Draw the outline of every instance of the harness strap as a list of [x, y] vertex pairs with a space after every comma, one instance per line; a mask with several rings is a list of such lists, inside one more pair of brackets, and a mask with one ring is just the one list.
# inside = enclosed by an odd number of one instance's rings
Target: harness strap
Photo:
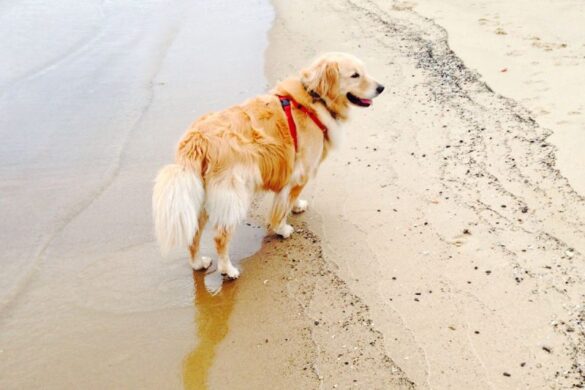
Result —
[[297, 131], [293, 116], [292, 115], [292, 110], [291, 105], [308, 115], [311, 120], [316, 124], [323, 133], [326, 139], [327, 137], [327, 127], [323, 124], [315, 113], [298, 103], [293, 98], [289, 96], [285, 96], [277, 95], [281, 103], [283, 109], [287, 118], [288, 123], [290, 132], [294, 142], [295, 152], [298, 148]]

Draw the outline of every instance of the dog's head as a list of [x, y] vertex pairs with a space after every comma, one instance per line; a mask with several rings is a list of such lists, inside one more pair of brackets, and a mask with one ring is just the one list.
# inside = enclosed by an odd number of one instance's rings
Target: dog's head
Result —
[[367, 74], [364, 64], [358, 59], [350, 54], [342, 53], [328, 53], [320, 57], [308, 68], [301, 72], [301, 80], [306, 89], [314, 95], [317, 95], [326, 102], [333, 102], [337, 105], [347, 106], [351, 104], [362, 107], [369, 107], [372, 103], [372, 99], [381, 94], [385, 87], [376, 81]]

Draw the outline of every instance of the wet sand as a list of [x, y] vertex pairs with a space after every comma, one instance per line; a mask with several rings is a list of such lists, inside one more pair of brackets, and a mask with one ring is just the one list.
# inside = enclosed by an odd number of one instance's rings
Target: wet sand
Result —
[[[219, 295], [205, 301], [211, 306], [220, 305], [209, 311], [209, 321], [219, 320], [228, 323], [229, 330], [219, 335], [222, 340], [214, 345], [215, 359], [208, 373], [208, 386], [215, 389], [288, 388], [310, 389], [317, 388], [384, 388], [409, 389], [415, 386], [387, 355], [383, 343], [383, 338], [372, 322], [367, 305], [347, 288], [346, 283], [337, 276], [334, 268], [324, 261], [320, 239], [308, 230], [301, 217], [294, 219], [296, 235], [287, 241], [273, 236], [266, 237], [261, 250], [242, 264], [246, 275], [234, 283], [225, 284]], [[212, 339], [218, 336], [215, 329], [206, 328], [211, 334], [205, 339]], [[201, 329], [211, 324], [206, 321]], [[262, 219], [261, 215], [256, 214], [255, 219]], [[206, 310], [199, 310], [200, 316]]]
[[[517, 102], [502, 96], [449, 49], [447, 31], [412, 10], [414, 5], [406, 2], [352, 1], [274, 1], [275, 14], [264, 58], [266, 31], [273, 15], [268, 3], [228, 4], [234, 18], [226, 24], [222, 2], [201, 10], [200, 5], [171, 10], [166, 7], [127, 13], [139, 21], [120, 20], [111, 33], [139, 22], [145, 31], [130, 31], [127, 41], [115, 43], [108, 30], [73, 46], [72, 60], [54, 60], [15, 78], [0, 104], [3, 136], [13, 137], [2, 152], [2, 203], [11, 205], [1, 231], [4, 246], [0, 327], [0, 387], [5, 388], [165, 388], [449, 388], [566, 388], [583, 385], [583, 266], [585, 204], [556, 165], [557, 153], [548, 141], [551, 133]], [[149, 202], [151, 181], [157, 169], [172, 158], [173, 145], [193, 118], [208, 110], [221, 108], [263, 91], [327, 49], [354, 52], [388, 88], [370, 110], [355, 110], [344, 150], [331, 155], [308, 190], [309, 212], [290, 218], [297, 231], [289, 241], [265, 236], [263, 217], [268, 199], [260, 199], [231, 247], [244, 273], [237, 282], [221, 284], [215, 272], [192, 274], [182, 251], [161, 261], [151, 231]], [[52, 130], [46, 139], [39, 139], [27, 160], [29, 137], [6, 130], [21, 127], [45, 135], [37, 122]], [[192, 45], [212, 25], [228, 25], [240, 32], [235, 45], [233, 31], [219, 29], [208, 44], [193, 51]], [[46, 100], [68, 75], [74, 95]], [[28, 114], [47, 100], [46, 115], [33, 118]], [[144, 75], [141, 60], [159, 59]], [[19, 228], [32, 209], [36, 223]], [[64, 147], [73, 133], [78, 150]], [[203, 252], [212, 253], [209, 237], [205, 236]], [[136, 87], [129, 88], [128, 75], [135, 77]], [[220, 47], [236, 48], [242, 52], [223, 52]], [[91, 48], [105, 56], [85, 54]], [[139, 55], [127, 56], [129, 46]], [[112, 87], [121, 93], [112, 100]]]
[[[189, 2], [124, 4], [97, 2], [48, 4], [37, 2], [4, 2], [0, 7], [0, 47], [6, 59], [0, 66], [0, 174], [2, 219], [0, 233], [2, 244], [0, 282], [0, 389], [129, 388], [182, 388], [184, 359], [198, 344], [193, 278], [183, 250], [167, 259], [162, 259], [153, 238], [150, 205], [152, 181], [158, 169], [173, 159], [176, 142], [192, 120], [205, 112], [225, 107], [266, 89], [262, 59], [274, 11], [268, 3]], [[239, 231], [234, 256], [242, 259], [258, 250], [263, 234], [245, 225]], [[210, 35], [210, 26], [227, 25], [230, 29], [217, 29]], [[212, 251], [209, 240], [203, 249]], [[240, 31], [235, 37], [231, 29]]]

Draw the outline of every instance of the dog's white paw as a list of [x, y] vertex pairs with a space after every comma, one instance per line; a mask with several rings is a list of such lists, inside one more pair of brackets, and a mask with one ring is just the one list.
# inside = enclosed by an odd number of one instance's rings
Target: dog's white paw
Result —
[[283, 224], [276, 229], [275, 228], [275, 233], [280, 236], [284, 238], [289, 238], [294, 231], [294, 229], [291, 225], [287, 224]]
[[221, 264], [222, 265], [218, 265], [218, 270], [220, 274], [230, 279], [236, 279], [240, 276], [240, 272], [236, 267], [231, 264], [231, 262], [229, 262], [225, 265]]
[[208, 269], [212, 262], [212, 260], [210, 257], [204, 256], [199, 256], [195, 259], [190, 259], [189, 262], [192, 268], [197, 271], [199, 270], [203, 270]]
[[302, 213], [306, 211], [308, 207], [308, 201], [303, 199], [297, 199], [294, 204], [292, 210], [293, 213], [297, 214]]

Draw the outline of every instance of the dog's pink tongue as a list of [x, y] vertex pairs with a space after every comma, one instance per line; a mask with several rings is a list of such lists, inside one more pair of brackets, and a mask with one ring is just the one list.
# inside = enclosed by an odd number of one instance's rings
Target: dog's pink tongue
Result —
[[371, 99], [360, 99], [362, 103], [370, 105], [374, 103], [373, 102]]

